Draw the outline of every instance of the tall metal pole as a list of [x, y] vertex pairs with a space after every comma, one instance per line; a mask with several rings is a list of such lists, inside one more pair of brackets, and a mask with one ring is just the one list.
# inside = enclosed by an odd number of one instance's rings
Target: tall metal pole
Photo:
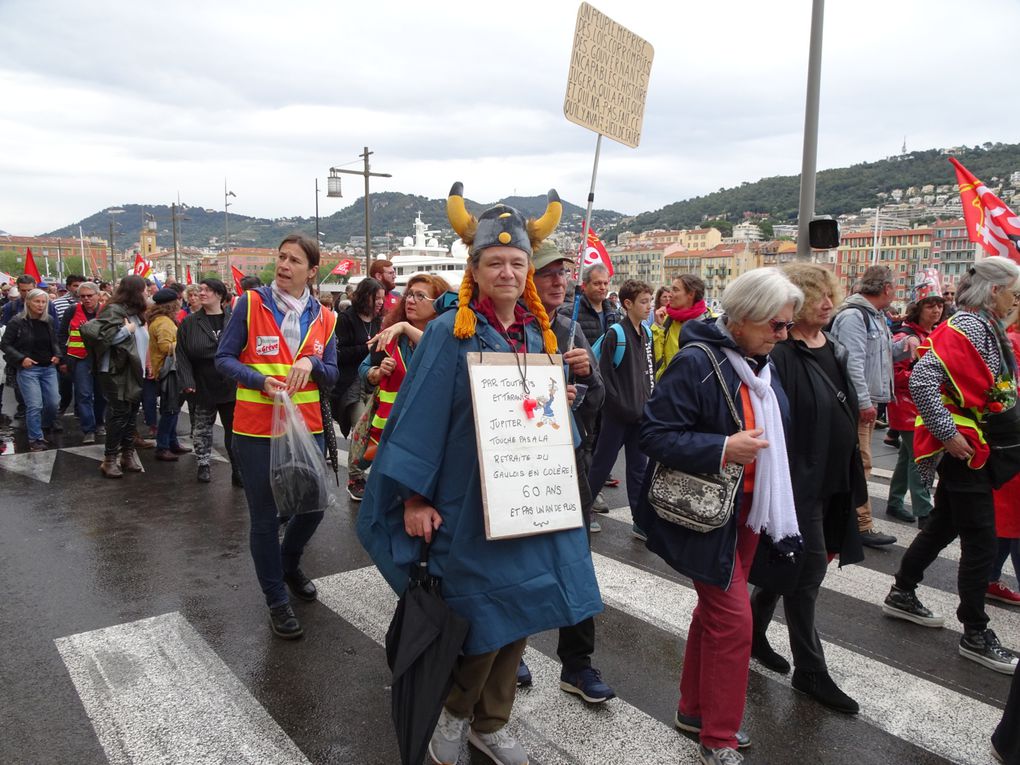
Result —
[[178, 219], [177, 214], [177, 207], [176, 203], [172, 203], [172, 230], [175, 272], [175, 278], [179, 283], [180, 277], [180, 266], [178, 244], [178, 238], [177, 223]]
[[317, 247], [320, 246], [320, 233], [319, 210], [319, 193], [318, 180], [316, 177], [315, 182], [315, 220], [316, 242]]
[[603, 134], [599, 133], [597, 139], [591, 184], [587, 200], [587, 208], [582, 233], [582, 237], [577, 260], [577, 284], [575, 285], [574, 302], [567, 351], [573, 350], [580, 303], [581, 281], [584, 256], [587, 250], [587, 241], [594, 199], [594, 193]]
[[230, 204], [228, 197], [232, 196], [237, 197], [233, 191], [228, 191], [226, 177], [224, 183], [224, 207], [225, 229], [225, 249], [227, 265], [227, 270], [228, 274], [232, 274], [231, 262], [229, 253], [230, 247], [229, 231], [228, 210]]
[[366, 262], [365, 273], [367, 277], [371, 260], [370, 219], [369, 176], [370, 171], [369, 160], [370, 153], [367, 146], [365, 146], [363, 155], [364, 161], [364, 175], [365, 189], [364, 196], [365, 238], [365, 258]]
[[823, 28], [824, 0], [813, 0], [809, 56], [802, 167], [799, 206], [797, 256], [802, 259], [810, 259], [809, 225], [815, 214], [816, 169], [820, 81]]
[[876, 217], [873, 238], [873, 245], [872, 264], [877, 265], [879, 257], [880, 216], [881, 205], [876, 208]]

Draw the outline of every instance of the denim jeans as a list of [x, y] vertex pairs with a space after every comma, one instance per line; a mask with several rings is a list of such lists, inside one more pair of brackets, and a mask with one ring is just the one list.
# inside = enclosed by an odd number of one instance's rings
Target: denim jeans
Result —
[[897, 462], [891, 480], [887, 508], [903, 511], [904, 507], [904, 499], [909, 489], [911, 498], [913, 515], [918, 519], [930, 515], [932, 504], [930, 493], [924, 484], [914, 460], [913, 437], [915, 433], [911, 430], [900, 431], [900, 444]]
[[18, 387], [25, 402], [26, 413], [25, 418], [29, 441], [38, 441], [43, 439], [43, 428], [51, 428], [56, 417], [59, 401], [58, 378], [56, 366], [37, 366], [26, 368], [20, 368], [16, 378]]
[[106, 405], [106, 400], [99, 388], [93, 375], [92, 362], [90, 358], [86, 358], [73, 361], [69, 371], [73, 379], [74, 387], [75, 410], [83, 433], [94, 433], [97, 427], [103, 424]]
[[[270, 470], [270, 439], [234, 434], [232, 441], [233, 456], [242, 478], [250, 516], [250, 549], [257, 576], [268, 606], [272, 608], [290, 602], [283, 578], [285, 573], [292, 573], [298, 568], [303, 550], [325, 515], [322, 511], [299, 514], [291, 517], [287, 525], [282, 544], [279, 539], [279, 518], [272, 490]], [[320, 448], [325, 448], [322, 434], [314, 436]]]
[[991, 583], [1001, 581], [1004, 567], [1007, 559], [1012, 559], [1014, 571], [1014, 575], [1020, 583], [1020, 539], [998, 538], [998, 549], [992, 575], [990, 579]]
[[179, 412], [169, 415], [159, 414], [156, 438], [156, 448], [166, 450], [179, 445], [177, 433], [177, 425], [179, 416]]

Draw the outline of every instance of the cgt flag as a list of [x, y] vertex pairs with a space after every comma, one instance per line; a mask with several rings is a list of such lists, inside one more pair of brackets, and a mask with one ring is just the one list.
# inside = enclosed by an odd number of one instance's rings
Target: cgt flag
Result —
[[950, 156], [950, 161], [955, 167], [963, 211], [967, 226], [970, 241], [981, 245], [989, 255], [1008, 257], [1020, 263], [1020, 252], [1017, 245], [1020, 240], [1020, 218], [957, 160]]
[[191, 271], [190, 265], [186, 267], [186, 285], [190, 285], [193, 284], [192, 276]]
[[152, 277], [152, 271], [151, 264], [143, 258], [137, 251], [133, 269], [133, 274], [144, 278], [148, 278]]
[[26, 252], [25, 265], [24, 273], [32, 277], [38, 285], [42, 283], [41, 276], [36, 264], [30, 248], [28, 248]]
[[246, 276], [243, 272], [235, 266], [231, 264], [231, 270], [237, 296], [242, 295], [244, 291], [241, 285], [241, 280]]
[[331, 274], [345, 276], [349, 273], [354, 264], [352, 260], [348, 259], [342, 259], [331, 272]]
[[614, 269], [607, 251], [603, 243], [596, 234], [593, 229], [589, 228], [587, 246], [585, 249], [582, 266], [582, 270], [597, 264], [604, 265], [608, 270], [610, 276], [614, 275]]

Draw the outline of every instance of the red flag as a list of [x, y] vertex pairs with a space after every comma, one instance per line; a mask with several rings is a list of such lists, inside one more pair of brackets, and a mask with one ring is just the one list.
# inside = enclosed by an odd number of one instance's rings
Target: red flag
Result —
[[186, 267], [186, 284], [189, 285], [193, 284], [192, 276], [191, 272], [190, 265]]
[[340, 261], [337, 265], [330, 273], [334, 275], [347, 275], [354, 264], [352, 260], [348, 259], [345, 259]]
[[145, 278], [151, 277], [152, 273], [151, 264], [143, 258], [137, 251], [133, 269], [133, 274]]
[[40, 273], [36, 265], [30, 248], [27, 248], [24, 273], [34, 278], [37, 285], [41, 283], [42, 281]]
[[238, 296], [242, 295], [244, 291], [241, 285], [241, 280], [245, 275], [242, 271], [235, 266], [231, 265], [232, 276], [233, 276], [236, 292]]
[[593, 229], [589, 228], [588, 233], [588, 240], [583, 259], [583, 269], [600, 263], [607, 268], [610, 276], [614, 275], [614, 269], [607, 251], [603, 243], [596, 234]]
[[1020, 253], [1016, 244], [1020, 237], [1020, 218], [957, 160], [950, 156], [950, 161], [955, 167], [963, 210], [968, 230], [970, 241], [981, 245], [989, 255], [1009, 257], [1020, 263]]

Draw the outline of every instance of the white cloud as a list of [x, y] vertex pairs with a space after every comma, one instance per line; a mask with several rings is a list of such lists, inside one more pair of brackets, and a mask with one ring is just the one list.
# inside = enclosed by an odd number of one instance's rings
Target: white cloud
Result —
[[[180, 2], [169, 6], [108, 0], [6, 0], [0, 4], [0, 42], [6, 54], [0, 66], [0, 227], [23, 234], [50, 230], [109, 206], [127, 202], [164, 203], [180, 195], [194, 205], [220, 207], [224, 176], [238, 195], [234, 212], [264, 216], [311, 215], [314, 178], [324, 179], [329, 166], [356, 160], [364, 144], [372, 147], [374, 168], [395, 177], [373, 180], [373, 188], [443, 197], [454, 179], [464, 181], [468, 195], [481, 201], [557, 187], [564, 198], [580, 204], [587, 195], [595, 136], [563, 119], [562, 103], [577, 4], [526, 0], [504, 7], [487, 3], [355, 2]], [[657, 3], [598, 0], [598, 8], [655, 45], [641, 147], [636, 151], [605, 141], [595, 204], [633, 213], [763, 176], [799, 173], [810, 5], [804, 0]], [[1020, 6], [1008, 0], [988, 0], [970, 11], [953, 0], [828, 3], [825, 30], [819, 168], [877, 159], [897, 151], [905, 135], [911, 148], [1013, 140], [1020, 106], [1004, 98], [1013, 66], [1011, 33], [1020, 23]], [[360, 194], [359, 178], [351, 177], [345, 188], [351, 202]]]

